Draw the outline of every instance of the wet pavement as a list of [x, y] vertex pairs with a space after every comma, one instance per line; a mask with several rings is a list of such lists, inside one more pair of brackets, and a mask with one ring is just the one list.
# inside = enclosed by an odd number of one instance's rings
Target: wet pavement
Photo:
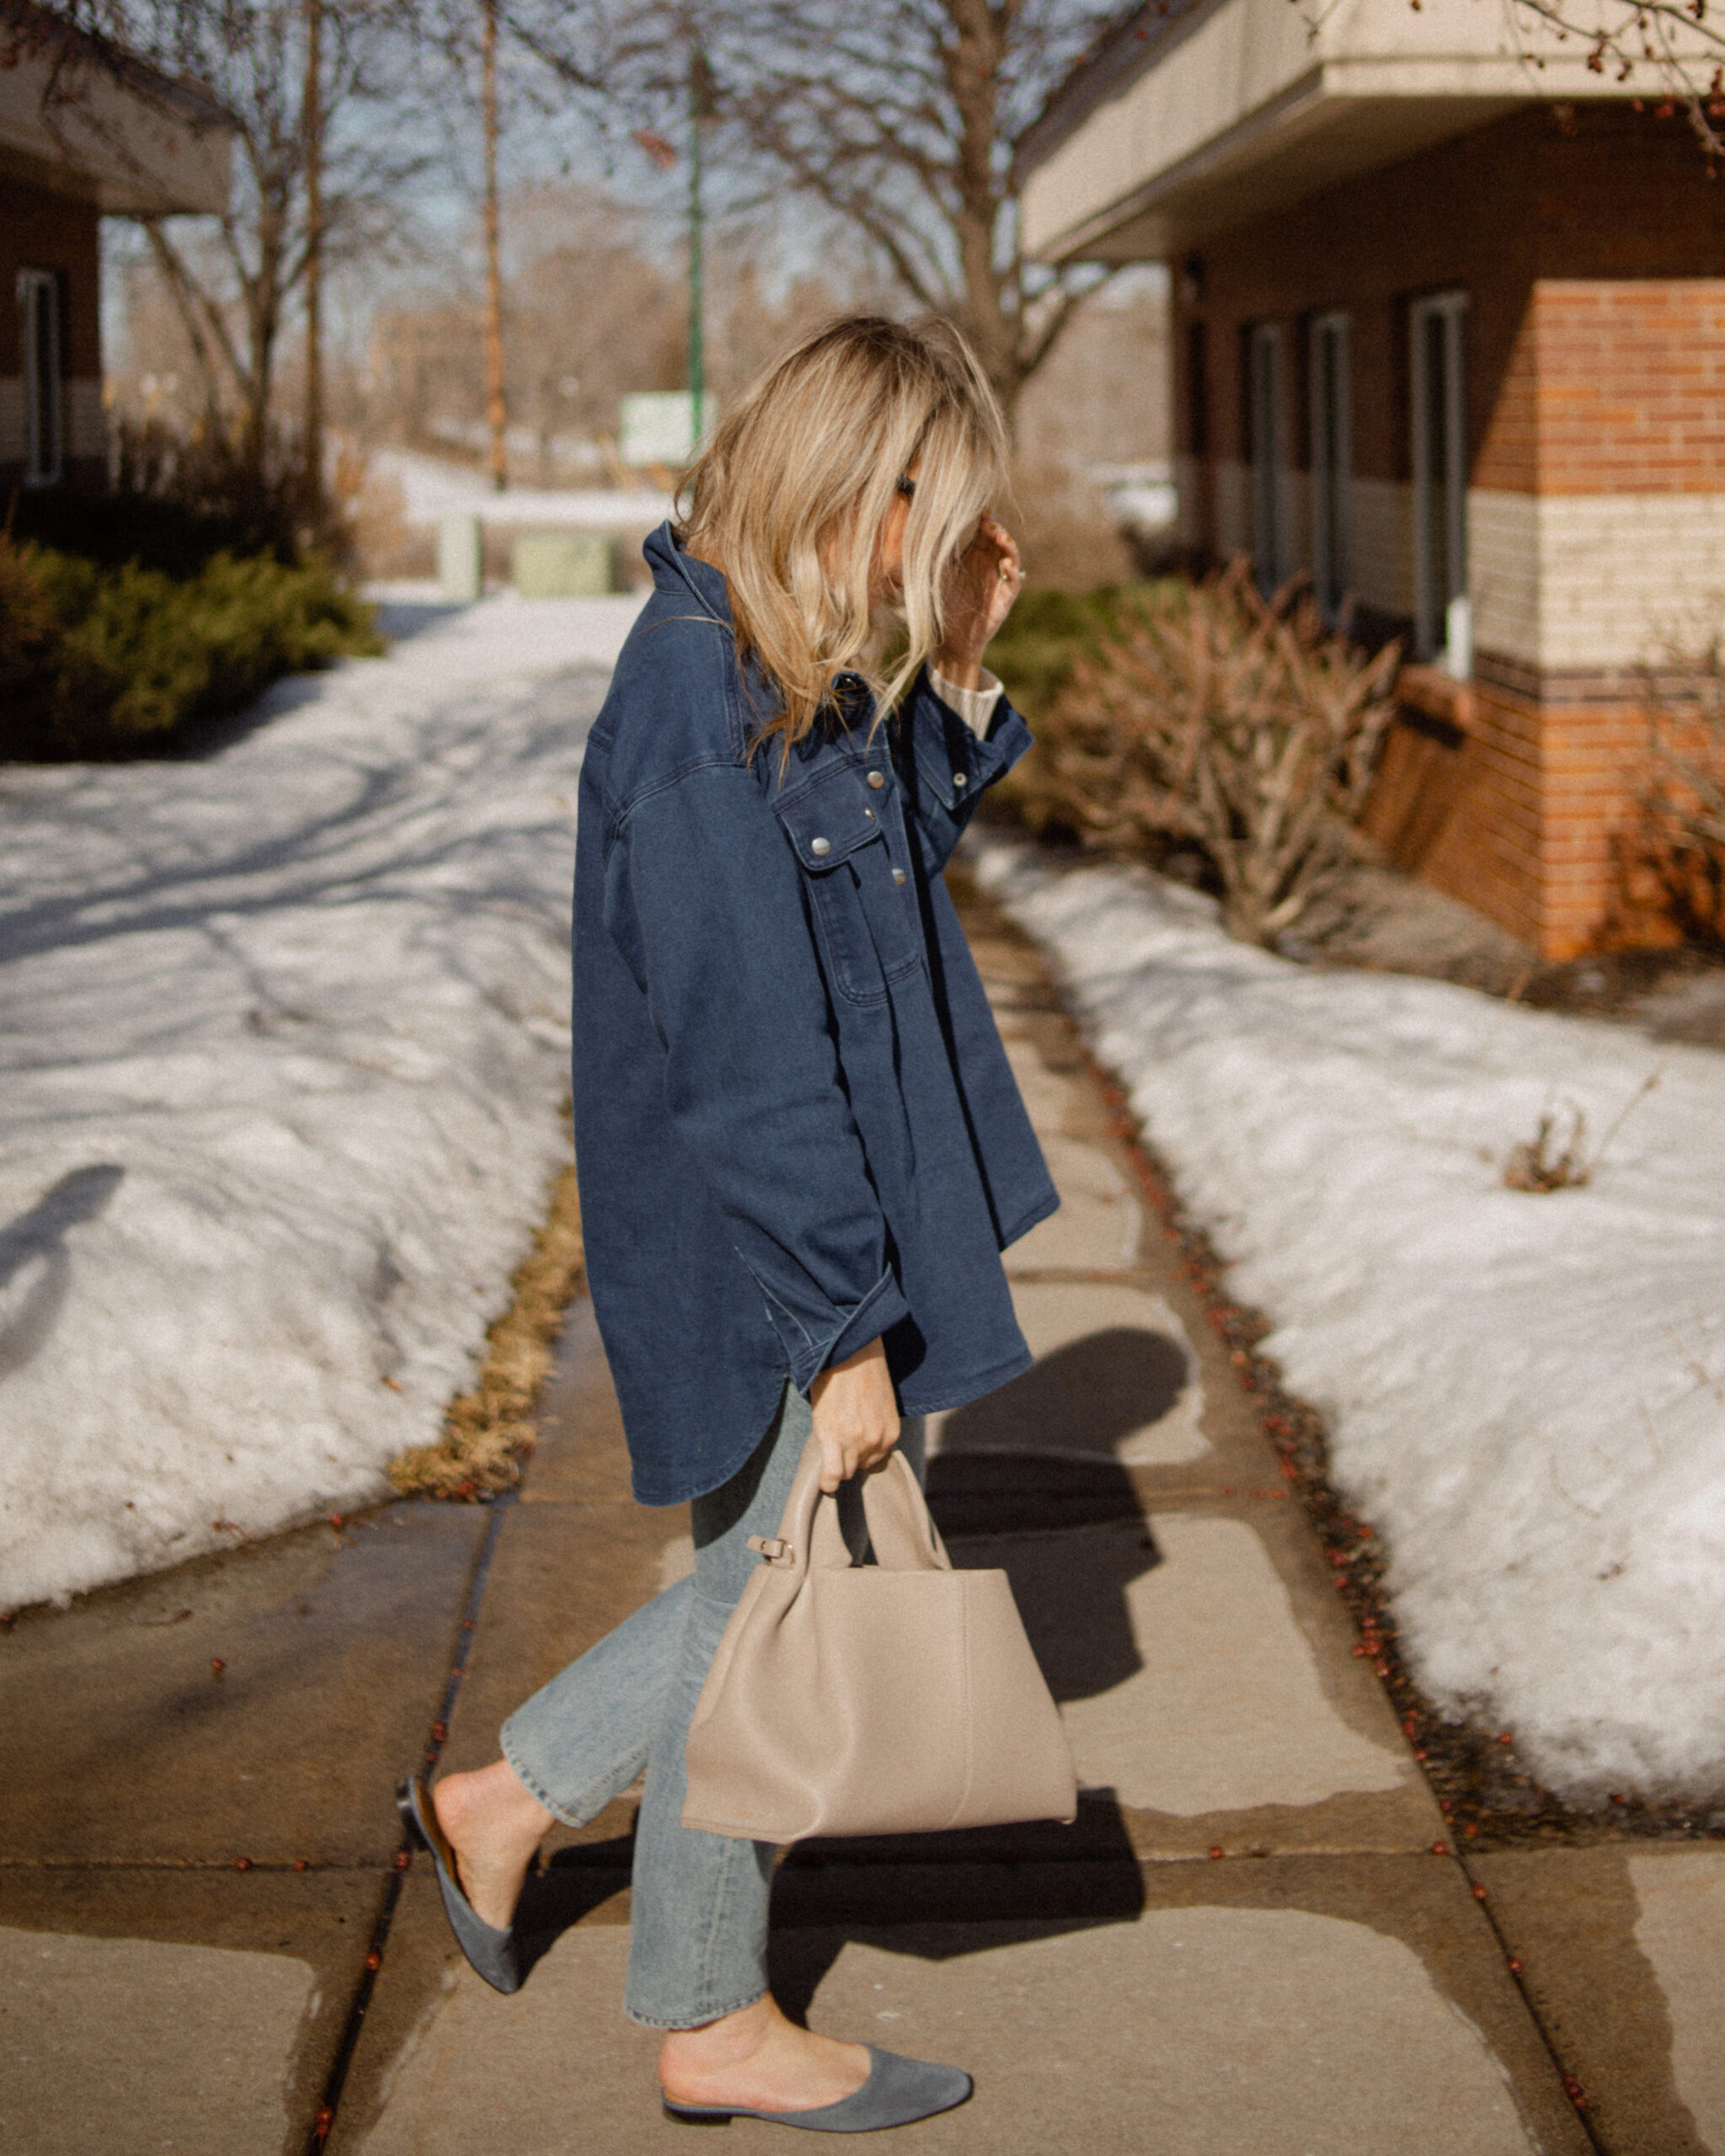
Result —
[[[798, 1847], [776, 1886], [775, 1988], [816, 2025], [970, 2068], [975, 2101], [912, 2130], [920, 2148], [1018, 2156], [1069, 2147], [1182, 2156], [1725, 2153], [1725, 1850], [1674, 1847], [1519, 1849], [1461, 1860], [1259, 1425], [1259, 1414], [1140, 1195], [1134, 1166], [1035, 953], [987, 908], [971, 905], [967, 924], [1065, 1205], [1008, 1256], [1034, 1369], [932, 1428], [931, 1498], [959, 1563], [1005, 1566], [1069, 1726], [1085, 1790], [1076, 1824]], [[0, 2147], [34, 2156], [269, 2156], [324, 2147], [341, 2156], [547, 2156], [676, 2145], [654, 2100], [653, 2037], [620, 2016], [633, 1796], [549, 1842], [527, 1913], [542, 1956], [517, 1998], [490, 1993], [454, 1952], [425, 1860], [399, 1867], [393, 1783], [429, 1750], [454, 1768], [484, 1763], [512, 1706], [688, 1564], [686, 1517], [631, 1503], [619, 1418], [589, 1307], [574, 1307], [521, 1500], [493, 1508], [399, 1504], [20, 1618], [0, 1645], [8, 1774], [0, 1785]], [[777, 2146], [772, 2127], [740, 2123], [730, 2146]]]

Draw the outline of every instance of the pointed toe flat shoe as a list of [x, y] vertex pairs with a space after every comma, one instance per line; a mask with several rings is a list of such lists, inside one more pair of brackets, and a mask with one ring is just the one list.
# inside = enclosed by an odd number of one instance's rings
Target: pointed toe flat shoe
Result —
[[968, 2100], [974, 2089], [970, 2075], [959, 2069], [902, 2057], [869, 2047], [870, 2075], [860, 2089], [838, 2102], [818, 2108], [785, 2112], [736, 2107], [685, 2105], [664, 2098], [665, 2115], [679, 2122], [702, 2125], [727, 2123], [733, 2118], [748, 2118], [808, 2130], [839, 2133], [866, 2132], [906, 2125], [954, 2108]]
[[444, 1908], [458, 1945], [476, 1972], [496, 1991], [508, 1995], [521, 1988], [521, 1977], [513, 1928], [499, 1930], [484, 1922], [473, 1909], [461, 1887], [456, 1855], [440, 1825], [423, 1775], [416, 1774], [398, 1785], [396, 1802], [409, 1840], [428, 1851], [433, 1859]]

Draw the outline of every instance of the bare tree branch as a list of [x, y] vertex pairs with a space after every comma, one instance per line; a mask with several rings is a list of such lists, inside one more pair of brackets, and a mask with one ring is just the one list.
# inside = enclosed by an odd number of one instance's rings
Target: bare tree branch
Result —
[[1584, 53], [1587, 70], [1615, 83], [1639, 102], [1653, 102], [1664, 118], [1684, 112], [1709, 163], [1725, 153], [1725, 15], [1713, 13], [1712, 0], [1503, 0], [1505, 19], [1522, 60], [1533, 73], [1542, 72], [1558, 46], [1572, 46]]
[[[211, 419], [231, 416], [242, 468], [261, 478], [268, 451], [279, 342], [306, 286], [315, 253], [323, 268], [382, 239], [403, 184], [425, 166], [425, 156], [377, 117], [394, 90], [414, 13], [409, 0], [322, 0], [316, 17], [320, 41], [316, 84], [307, 76], [306, 0], [75, 0], [61, 21], [61, 93], [87, 125], [98, 123], [78, 79], [100, 67], [159, 101], [198, 95], [208, 119], [213, 100], [234, 141], [237, 167], [232, 201], [225, 214], [198, 224], [208, 244], [171, 237], [161, 216], [142, 218], [151, 253], [190, 344]], [[16, 40], [37, 8], [28, 0], [0, 0], [0, 20]], [[180, 81], [201, 85], [200, 93], [178, 91]]]
[[776, 174], [855, 230], [915, 303], [952, 318], [967, 332], [1009, 414], [1024, 385], [1058, 344], [1080, 296], [1100, 280], [1093, 270], [1036, 275], [1021, 259], [1017, 209], [1016, 148], [1074, 60], [1120, 13], [1093, 0], [503, 0], [515, 36], [578, 88], [603, 84], [602, 121], [651, 125], [671, 110], [692, 46], [705, 52], [715, 84], [715, 164]]

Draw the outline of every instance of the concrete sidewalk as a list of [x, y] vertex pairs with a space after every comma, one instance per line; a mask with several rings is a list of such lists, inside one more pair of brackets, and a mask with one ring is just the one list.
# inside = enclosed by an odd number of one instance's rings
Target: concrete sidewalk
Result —
[[[1459, 1859], [1243, 1390], [1154, 1220], [1035, 953], [974, 901], [968, 925], [1065, 1205], [1008, 1261], [1035, 1369], [935, 1430], [930, 1494], [959, 1562], [1005, 1566], [1069, 1723], [1087, 1791], [1076, 1826], [798, 1848], [777, 1887], [776, 1988], [820, 2026], [970, 2068], [974, 2103], [914, 2132], [917, 2148], [1013, 2156], [1066, 2148], [1201, 2156], [1724, 2153], [1725, 1854], [1688, 1846], [1518, 1849]], [[454, 1953], [425, 1860], [403, 1865], [389, 1799], [396, 1776], [429, 1750], [455, 1768], [484, 1763], [509, 1709], [689, 1562], [684, 1516], [633, 1507], [617, 1410], [588, 1307], [571, 1312], [543, 1441], [518, 1502], [489, 1510], [401, 1504], [20, 1619], [0, 1649], [8, 1771], [0, 1797], [0, 2146], [32, 2156], [270, 2156], [318, 2146], [319, 2111], [335, 2156], [550, 2156], [676, 2146], [655, 2101], [653, 2037], [620, 2017], [633, 1798], [549, 1844], [529, 1919], [552, 1940], [519, 1997], [491, 1994]], [[773, 2127], [743, 2123], [733, 2147], [778, 2147]]]

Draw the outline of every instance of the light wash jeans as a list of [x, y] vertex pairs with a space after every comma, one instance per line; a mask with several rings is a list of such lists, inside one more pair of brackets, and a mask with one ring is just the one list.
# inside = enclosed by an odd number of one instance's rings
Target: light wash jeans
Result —
[[[788, 1383], [772, 1425], [743, 1469], [725, 1485], [691, 1505], [695, 1572], [655, 1597], [534, 1694], [504, 1725], [501, 1748], [518, 1777], [558, 1819], [579, 1828], [646, 1771], [633, 1854], [631, 1941], [623, 2010], [638, 2024], [670, 2029], [697, 2026], [750, 2004], [765, 1993], [768, 1910], [776, 1847], [682, 1828], [686, 1739], [694, 1709], [725, 1624], [760, 1558], [746, 1547], [749, 1536], [775, 1534], [813, 1423], [809, 1403]], [[905, 1417], [899, 1444], [920, 1479], [924, 1472], [924, 1424]], [[853, 1550], [864, 1545], [854, 1489], [847, 1485], [841, 1510]]]

